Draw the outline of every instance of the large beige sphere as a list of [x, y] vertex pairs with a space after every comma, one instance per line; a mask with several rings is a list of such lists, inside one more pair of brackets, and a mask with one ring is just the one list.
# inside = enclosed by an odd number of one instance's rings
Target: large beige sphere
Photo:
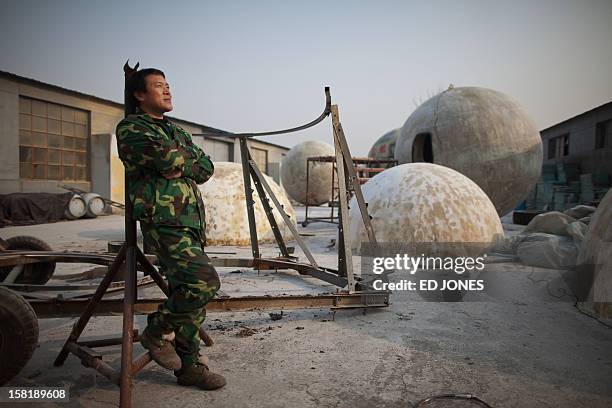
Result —
[[[215, 171], [210, 180], [199, 186], [205, 206], [206, 216], [206, 229], [207, 245], [213, 246], [222, 245], [250, 245], [250, 236], [242, 170], [241, 164], [228, 162], [215, 162]], [[255, 202], [255, 216], [257, 225], [258, 243], [276, 242], [256, 189], [252, 183], [254, 191], [253, 195]], [[288, 198], [272, 178], [264, 175], [265, 179], [295, 225], [296, 219], [294, 209]], [[274, 217], [285, 240], [294, 239], [271, 200], [269, 202], [273, 209]]]
[[[471, 180], [452, 169], [438, 165], [426, 163], [412, 163], [397, 166], [386, 170], [361, 186], [378, 243], [426, 243], [430, 242], [451, 243], [475, 243], [488, 245], [493, 243], [504, 234], [500, 219], [492, 203], [483, 191]], [[357, 203], [354, 198], [350, 201], [349, 220], [351, 247], [355, 250], [359, 251], [363, 242], [368, 240]]]
[[463, 87], [448, 89], [423, 103], [412, 113], [403, 126], [395, 148], [395, 156], [399, 164], [414, 162], [430, 162], [452, 168], [467, 176], [479, 185], [492, 201], [499, 215], [505, 215], [524, 199], [535, 184], [540, 175], [542, 162], [542, 147], [541, 138], [535, 123], [521, 106], [507, 95], [490, 89], [475, 87]]
[[593, 284], [589, 298], [593, 302], [602, 304], [591, 306], [595, 308], [599, 308], [598, 314], [612, 316], [612, 190], [609, 190], [604, 197], [591, 217], [587, 233], [582, 243], [580, 254], [578, 259], [578, 263], [587, 270], [594, 273], [593, 280]]
[[331, 200], [332, 170], [332, 163], [316, 162], [311, 162], [309, 170], [309, 176], [308, 197], [306, 191], [306, 182], [307, 160], [309, 157], [324, 156], [335, 156], [335, 149], [329, 144], [317, 141], [307, 141], [293, 147], [282, 160], [281, 167], [281, 178], [282, 184], [288, 195], [294, 200], [302, 204], [317, 205], [324, 204]]

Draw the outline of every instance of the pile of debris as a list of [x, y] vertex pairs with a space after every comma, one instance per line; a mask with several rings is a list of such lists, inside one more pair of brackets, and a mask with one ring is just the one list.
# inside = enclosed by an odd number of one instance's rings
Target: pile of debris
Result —
[[521, 233], [506, 239], [505, 248], [512, 251], [524, 265], [562, 270], [572, 270], [584, 276], [590, 276], [588, 297], [578, 302], [578, 306], [598, 318], [612, 317], [612, 191], [610, 189], [597, 208], [583, 205], [576, 206], [563, 212], [549, 212], [536, 216]]
[[593, 206], [579, 205], [562, 212], [553, 211], [538, 215], [531, 220], [522, 233], [510, 238], [510, 247], [523, 264], [531, 266], [556, 269], [567, 269], [576, 266], [578, 258], [592, 215], [597, 210]]

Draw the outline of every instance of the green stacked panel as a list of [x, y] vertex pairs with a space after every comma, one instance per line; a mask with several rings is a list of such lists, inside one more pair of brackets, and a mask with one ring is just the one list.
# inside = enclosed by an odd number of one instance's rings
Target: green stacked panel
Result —
[[580, 188], [581, 186], [580, 198], [581, 202], [586, 203], [593, 201], [595, 198], [593, 188], [593, 179], [592, 174], [582, 174], [580, 177]]

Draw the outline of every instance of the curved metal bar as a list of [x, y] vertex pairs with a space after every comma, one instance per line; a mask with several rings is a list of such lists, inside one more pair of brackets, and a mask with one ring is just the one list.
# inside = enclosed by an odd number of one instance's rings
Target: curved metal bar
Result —
[[249, 137], [258, 136], [265, 136], [282, 134], [295, 132], [309, 128], [319, 123], [325, 119], [331, 112], [331, 101], [330, 88], [326, 86], [324, 90], [326, 98], [326, 102], [324, 110], [320, 116], [314, 120], [306, 124], [296, 127], [282, 130], [265, 132], [253, 133], [230, 133], [223, 135], [217, 135], [222, 137], [225, 136], [232, 136], [230, 137], [241, 136]]

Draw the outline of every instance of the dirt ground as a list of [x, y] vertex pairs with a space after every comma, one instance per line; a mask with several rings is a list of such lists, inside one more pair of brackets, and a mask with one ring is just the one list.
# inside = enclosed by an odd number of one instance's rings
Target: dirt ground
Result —
[[[173, 374], [152, 363], [136, 376], [133, 394], [136, 407], [397, 407], [405, 408], [430, 395], [445, 393], [473, 393], [494, 407], [567, 407], [602, 408], [612, 406], [612, 331], [602, 323], [579, 312], [570, 301], [543, 301], [531, 293], [530, 269], [508, 262], [492, 265], [504, 278], [514, 297], [502, 300], [458, 303], [428, 302], [403, 294], [392, 295], [390, 307], [366, 312], [318, 310], [285, 311], [281, 320], [272, 320], [268, 311], [209, 313], [205, 324], [217, 344], [202, 351], [210, 358], [212, 369], [226, 376], [229, 385], [220, 390], [209, 392], [177, 386]], [[33, 406], [106, 407], [118, 406], [119, 389], [71, 355], [63, 367], [53, 367], [53, 362], [76, 319], [40, 319], [40, 344], [32, 359], [12, 384], [26, 386], [65, 386], [70, 388], [70, 402], [66, 404], [38, 404]], [[95, 219], [1, 229], [0, 236], [33, 235], [46, 241], [55, 249], [105, 251], [109, 241], [123, 238], [123, 217], [114, 215]], [[313, 279], [302, 279], [293, 274], [262, 272], [221, 268], [222, 290], [229, 294], [329, 292], [334, 288]], [[336, 232], [334, 225], [318, 223], [299, 230], [315, 234], [305, 237], [320, 264], [334, 268], [337, 254], [329, 245]], [[109, 337], [121, 333], [121, 316], [93, 318], [82, 338]], [[110, 365], [119, 366], [120, 347], [100, 348]], [[81, 271], [91, 266], [75, 264], [58, 266], [56, 276]], [[231, 251], [237, 256], [249, 256], [250, 250], [245, 247], [217, 247], [208, 251]], [[427, 405], [433, 407], [471, 407], [475, 404], [450, 402]], [[274, 256], [278, 252], [272, 244], [263, 246], [264, 255]], [[146, 323], [145, 316], [136, 316], [137, 327], [143, 329]], [[516, 232], [519, 227], [505, 224], [508, 235]], [[298, 219], [302, 219], [303, 209], [297, 208]], [[134, 352], [142, 352], [138, 344]]]

